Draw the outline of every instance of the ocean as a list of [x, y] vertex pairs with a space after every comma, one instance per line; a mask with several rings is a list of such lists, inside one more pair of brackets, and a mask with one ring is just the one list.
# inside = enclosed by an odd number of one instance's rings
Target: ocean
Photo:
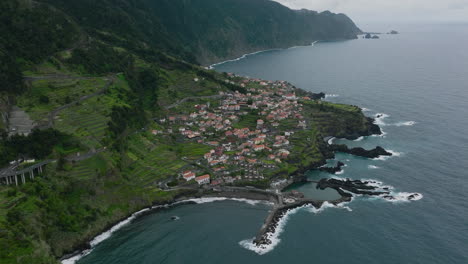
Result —
[[[357, 179], [372, 179], [392, 188], [393, 195], [403, 198], [409, 193], [419, 192], [423, 198], [416, 201], [397, 200], [392, 202], [378, 198], [357, 197], [351, 202], [338, 207], [328, 206], [320, 210], [305, 208], [297, 209], [286, 218], [274, 246], [262, 251], [254, 249], [249, 242], [257, 233], [271, 207], [267, 204], [228, 200], [218, 201], [200, 200], [198, 204], [182, 205], [157, 211], [134, 220], [94, 247], [91, 253], [79, 260], [78, 264], [223, 263], [281, 264], [286, 263], [346, 263], [350, 264], [373, 263], [422, 263], [427, 264], [468, 263], [468, 34], [468, 25], [449, 24], [445, 25], [415, 25], [398, 27], [399, 35], [380, 35], [381, 39], [371, 40], [362, 39], [336, 42], [320, 42], [310, 46], [263, 52], [215, 66], [215, 70], [272, 80], [286, 80], [301, 88], [316, 92], [326, 92], [328, 101], [357, 105], [363, 108], [368, 116], [381, 116], [376, 120], [385, 133], [381, 136], [364, 137], [354, 141], [337, 139], [333, 141], [366, 148], [381, 146], [397, 154], [387, 159], [370, 160], [339, 153], [336, 158], [346, 164], [342, 172], [333, 177]], [[312, 197], [334, 197], [334, 192], [317, 192], [311, 183], [294, 187]], [[308, 177], [315, 179], [334, 176], [323, 172], [309, 172]], [[374, 30], [386, 32], [393, 28], [382, 27]], [[171, 216], [179, 216], [178, 220], [171, 220]]]

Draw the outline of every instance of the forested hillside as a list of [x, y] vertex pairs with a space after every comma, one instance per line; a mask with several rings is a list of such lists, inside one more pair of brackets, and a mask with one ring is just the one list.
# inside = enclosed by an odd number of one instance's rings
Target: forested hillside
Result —
[[[0, 108], [3, 117], [15, 106], [32, 120], [35, 128], [28, 136], [6, 134], [8, 125], [0, 119], [0, 168], [8, 167], [10, 161], [23, 158], [36, 160], [21, 166], [32, 166], [39, 161], [52, 160], [40, 176], [19, 186], [0, 186], [0, 263], [57, 263], [58, 258], [78, 248], [86, 247], [86, 242], [111, 225], [135, 211], [155, 203], [164, 203], [186, 191], [164, 191], [159, 187], [212, 148], [196, 142], [187, 145], [176, 135], [155, 136], [151, 131], [163, 129], [155, 120], [164, 119], [168, 114], [179, 115], [195, 104], [217, 103], [212, 97], [222, 92], [234, 91], [245, 92], [245, 88], [229, 80], [228, 75], [207, 70], [197, 64], [206, 64], [260, 49], [306, 44], [314, 40], [353, 38], [359, 30], [346, 16], [308, 11], [292, 11], [274, 2], [262, 0], [81, 0], [1, 0], [0, 5]], [[189, 97], [205, 98], [169, 110], [169, 106]], [[366, 120], [354, 107], [350, 113], [360, 126]], [[313, 157], [319, 159], [324, 158], [317, 148], [308, 148], [309, 143], [304, 145]], [[330, 112], [339, 112], [337, 106], [330, 106]], [[322, 140], [321, 134], [313, 138]]]

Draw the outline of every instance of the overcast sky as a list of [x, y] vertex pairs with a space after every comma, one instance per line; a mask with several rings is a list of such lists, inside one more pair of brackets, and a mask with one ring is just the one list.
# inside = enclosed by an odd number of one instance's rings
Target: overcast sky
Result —
[[296, 10], [302, 8], [320, 11], [328, 10], [339, 13], [344, 13], [351, 17], [356, 23], [380, 22], [392, 22], [396, 23], [401, 22], [447, 22], [468, 21], [468, 0], [274, 0]]

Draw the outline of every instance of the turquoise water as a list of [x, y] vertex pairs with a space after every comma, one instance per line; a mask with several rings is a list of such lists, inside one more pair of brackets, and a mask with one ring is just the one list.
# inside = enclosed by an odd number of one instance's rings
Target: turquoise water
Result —
[[[253, 237], [261, 226], [269, 209], [269, 205], [227, 201], [179, 206], [142, 217], [113, 234], [111, 238], [97, 245], [91, 253], [80, 260], [78, 264], [201, 263], [360, 263], [468, 263], [468, 49], [468, 25], [418, 26], [396, 28], [402, 35], [383, 35], [380, 40], [358, 40], [317, 44], [312, 47], [301, 47], [279, 51], [270, 51], [250, 56], [245, 59], [220, 65], [216, 69], [260, 78], [286, 80], [302, 88], [335, 96], [326, 100], [358, 105], [369, 109], [366, 113], [369, 117], [381, 112], [389, 116], [379, 120], [386, 135], [382, 137], [367, 137], [359, 141], [341, 141], [353, 146], [369, 148], [380, 145], [399, 154], [386, 160], [370, 160], [343, 154], [337, 155], [337, 159], [347, 163], [343, 173], [335, 176], [356, 179], [373, 179], [394, 187], [394, 194], [402, 195], [406, 192], [417, 192], [423, 194], [423, 200], [408, 202], [390, 202], [377, 198], [358, 197], [342, 208], [327, 208], [318, 212], [305, 208], [289, 216], [277, 246], [266, 254], [260, 255], [242, 246], [240, 242]], [[313, 179], [331, 176], [325, 173], [312, 172], [309, 177]], [[313, 195], [313, 185], [303, 185], [300, 189]], [[181, 217], [176, 221], [169, 220], [172, 214]]]

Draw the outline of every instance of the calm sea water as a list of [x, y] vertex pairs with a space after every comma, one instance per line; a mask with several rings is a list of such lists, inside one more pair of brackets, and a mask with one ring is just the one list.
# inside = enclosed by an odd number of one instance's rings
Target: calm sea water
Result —
[[[254, 205], [232, 201], [227, 201], [180, 206], [143, 217], [113, 234], [111, 238], [96, 246], [92, 253], [80, 260], [78, 264], [221, 263], [362, 263], [468, 263], [468, 25], [435, 25], [397, 28], [401, 35], [382, 35], [380, 40], [358, 40], [317, 44], [313, 46], [260, 53], [241, 60], [217, 66], [217, 70], [273, 80], [287, 80], [299, 87], [316, 92], [322, 91], [330, 95], [326, 100], [358, 105], [367, 109], [366, 114], [370, 116], [381, 113], [386, 115], [378, 121], [386, 133], [385, 137], [367, 137], [359, 141], [339, 140], [352, 146], [374, 147], [378, 144], [399, 154], [386, 160], [371, 160], [340, 154], [336, 157], [347, 164], [343, 173], [336, 176], [356, 179], [374, 179], [394, 187], [394, 194], [403, 196], [405, 192], [419, 192], [425, 197], [421, 200], [409, 202], [390, 202], [375, 198], [358, 197], [342, 208], [327, 208], [318, 212], [302, 209], [290, 216], [280, 236], [280, 243], [268, 253], [260, 255], [242, 246], [240, 242], [253, 237], [261, 226], [270, 206], [263, 204]], [[311, 184], [297, 187], [310, 196], [333, 196], [333, 193], [317, 193]], [[311, 172], [308, 176], [315, 179], [331, 176], [324, 173]], [[169, 219], [174, 215], [181, 217], [176, 222]]]

